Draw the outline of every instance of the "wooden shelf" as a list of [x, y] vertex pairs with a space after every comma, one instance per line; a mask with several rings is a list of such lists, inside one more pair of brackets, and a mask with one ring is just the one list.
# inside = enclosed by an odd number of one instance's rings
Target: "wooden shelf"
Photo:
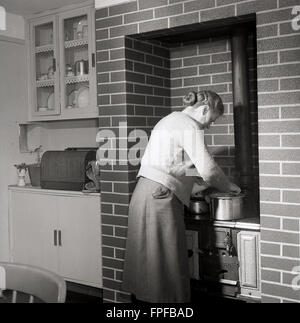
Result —
[[48, 45], [46, 45], [35, 47], [35, 52], [36, 54], [45, 53], [49, 53], [54, 51], [54, 45], [50, 44]]
[[88, 75], [78, 76], [65, 77], [65, 84], [74, 84], [78, 83], [89, 82], [89, 75], [87, 74]]
[[68, 41], [65, 42], [65, 48], [72, 48], [88, 46], [88, 38], [81, 38], [83, 39], [79, 39]]
[[48, 87], [53, 87], [54, 85], [54, 80], [52, 79], [47, 79], [49, 80], [44, 80], [38, 81], [37, 79], [36, 84], [37, 88]]

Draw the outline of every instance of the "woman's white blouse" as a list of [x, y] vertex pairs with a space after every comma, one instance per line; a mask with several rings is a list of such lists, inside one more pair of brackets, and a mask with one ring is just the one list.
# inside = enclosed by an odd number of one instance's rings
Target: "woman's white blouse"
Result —
[[142, 176], [162, 184], [172, 190], [182, 203], [188, 206], [190, 200], [192, 189], [197, 177], [200, 177], [211, 186], [216, 187], [221, 191], [225, 192], [229, 190], [229, 182], [227, 178], [208, 151], [204, 139], [204, 131], [200, 128], [200, 124], [184, 112], [174, 112], [159, 121], [153, 130], [148, 144], [141, 162], [141, 167], [137, 177]]

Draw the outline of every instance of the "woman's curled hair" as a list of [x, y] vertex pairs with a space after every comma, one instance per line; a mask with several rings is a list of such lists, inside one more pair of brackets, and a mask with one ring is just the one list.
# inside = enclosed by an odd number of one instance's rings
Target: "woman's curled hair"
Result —
[[211, 109], [217, 111], [221, 116], [224, 112], [224, 106], [222, 100], [218, 94], [212, 91], [207, 90], [203, 90], [198, 92], [190, 91], [183, 99], [183, 101], [186, 106], [192, 106], [199, 102], [204, 103], [202, 104], [207, 104], [210, 108]]

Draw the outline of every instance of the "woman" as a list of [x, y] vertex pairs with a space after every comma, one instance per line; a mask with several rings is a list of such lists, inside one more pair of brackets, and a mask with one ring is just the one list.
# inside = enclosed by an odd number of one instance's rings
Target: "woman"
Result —
[[224, 108], [221, 98], [215, 93], [211, 91], [202, 91], [198, 93], [191, 92], [183, 99], [187, 106], [182, 112], [174, 112], [159, 121], [153, 130], [144, 155], [141, 162], [141, 167], [138, 175], [139, 179], [130, 203], [129, 212], [128, 235], [123, 277], [123, 290], [131, 293], [140, 301], [155, 303], [182, 303], [190, 301], [190, 282], [184, 220], [184, 205], [189, 205], [192, 190], [197, 179], [204, 180], [208, 185], [217, 189], [221, 192], [227, 192], [240, 193], [240, 188], [230, 182], [209, 153], [204, 142], [204, 131], [224, 113]]

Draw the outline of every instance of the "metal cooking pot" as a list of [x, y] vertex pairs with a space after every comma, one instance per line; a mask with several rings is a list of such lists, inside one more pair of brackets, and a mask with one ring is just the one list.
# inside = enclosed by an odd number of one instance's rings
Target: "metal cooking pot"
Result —
[[244, 218], [247, 216], [243, 208], [244, 204], [245, 194], [241, 194], [237, 195], [225, 193], [210, 194], [210, 217], [215, 220], [226, 221], [234, 220]]
[[198, 197], [199, 198], [192, 198], [190, 201], [189, 209], [192, 214], [202, 215], [203, 214], [207, 214], [209, 211], [209, 206], [205, 200], [206, 199], [202, 198]]
[[85, 75], [89, 73], [88, 66], [88, 61], [86, 60], [78, 60], [80, 61], [76, 61], [74, 65], [75, 74], [76, 76], [80, 76]]

